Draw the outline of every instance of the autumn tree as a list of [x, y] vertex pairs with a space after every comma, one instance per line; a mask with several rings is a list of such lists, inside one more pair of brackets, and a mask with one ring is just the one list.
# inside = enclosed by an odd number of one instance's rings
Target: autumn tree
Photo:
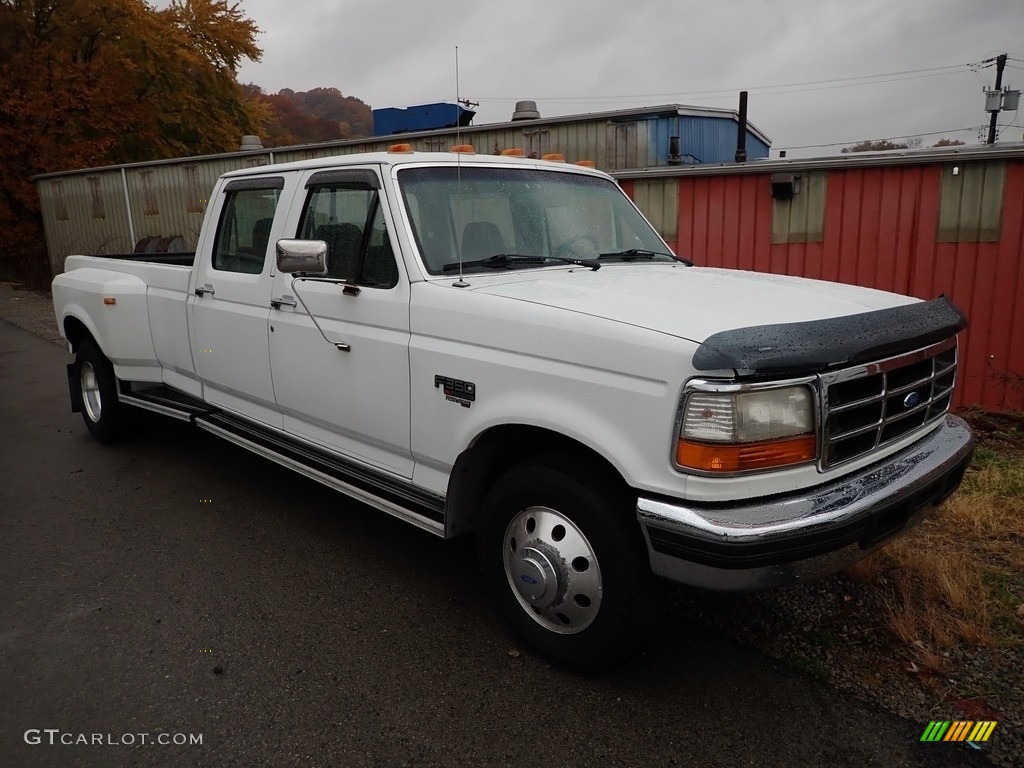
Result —
[[370, 108], [358, 98], [345, 96], [336, 88], [318, 88], [297, 92], [286, 88], [275, 94], [266, 94], [257, 85], [249, 84], [244, 86], [250, 97], [269, 108], [269, 118], [263, 125], [262, 136], [266, 147], [277, 147], [367, 136], [372, 134], [372, 114]]
[[49, 281], [33, 174], [73, 168], [235, 150], [241, 135], [257, 131], [266, 108], [246, 97], [235, 76], [242, 59], [258, 60], [262, 54], [255, 41], [259, 28], [228, 0], [173, 0], [166, 9], [156, 10], [142, 0], [0, 0], [0, 191], [0, 224], [8, 237], [0, 257], [0, 272]]
[[908, 149], [908, 144], [894, 142], [890, 140], [866, 140], [849, 147], [845, 147], [841, 150], [841, 154], [871, 151], [879, 151], [903, 149]]

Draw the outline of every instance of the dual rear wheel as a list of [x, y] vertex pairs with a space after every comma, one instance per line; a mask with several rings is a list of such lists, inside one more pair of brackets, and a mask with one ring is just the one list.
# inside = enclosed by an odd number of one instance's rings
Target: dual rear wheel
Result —
[[111, 363], [102, 353], [90, 338], [79, 343], [76, 354], [76, 365], [81, 398], [80, 406], [84, 421], [86, 426], [95, 439], [102, 443], [110, 443], [115, 441], [119, 435], [123, 421], [123, 407], [117, 397], [117, 380]]

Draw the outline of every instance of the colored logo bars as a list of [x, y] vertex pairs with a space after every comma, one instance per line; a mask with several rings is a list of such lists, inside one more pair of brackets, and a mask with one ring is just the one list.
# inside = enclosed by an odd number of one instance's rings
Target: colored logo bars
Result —
[[952, 741], [963, 742], [983, 742], [988, 740], [995, 728], [997, 721], [931, 721], [925, 729], [920, 739], [923, 742]]

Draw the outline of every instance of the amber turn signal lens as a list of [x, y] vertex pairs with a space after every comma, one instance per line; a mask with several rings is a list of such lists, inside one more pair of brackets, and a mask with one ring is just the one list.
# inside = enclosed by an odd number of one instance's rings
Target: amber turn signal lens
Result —
[[812, 461], [816, 454], [816, 438], [812, 434], [791, 438], [744, 444], [720, 444], [696, 443], [680, 440], [677, 447], [677, 464], [682, 467], [711, 472], [737, 472], [768, 469]]

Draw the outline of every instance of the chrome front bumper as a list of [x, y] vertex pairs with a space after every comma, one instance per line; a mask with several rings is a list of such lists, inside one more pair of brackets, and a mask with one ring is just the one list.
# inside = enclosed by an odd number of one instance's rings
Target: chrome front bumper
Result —
[[685, 503], [642, 497], [637, 501], [637, 516], [643, 528], [653, 572], [672, 581], [715, 590], [752, 590], [784, 585], [828, 575], [871, 552], [887, 540], [923, 519], [958, 487], [974, 450], [970, 430], [962, 419], [947, 414], [939, 427], [912, 445], [878, 463], [824, 485], [797, 492], [736, 503], [720, 504]]

